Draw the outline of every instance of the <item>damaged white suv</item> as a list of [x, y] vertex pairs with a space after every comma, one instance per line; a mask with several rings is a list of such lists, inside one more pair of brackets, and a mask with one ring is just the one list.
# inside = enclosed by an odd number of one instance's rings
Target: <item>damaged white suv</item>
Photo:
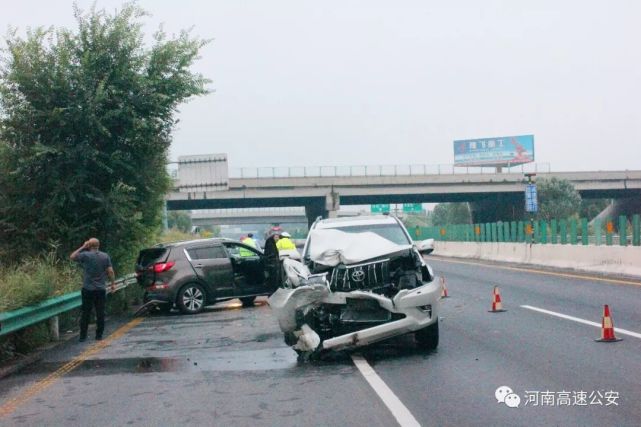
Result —
[[396, 217], [384, 215], [317, 220], [312, 226], [303, 250], [303, 263], [288, 259], [283, 262], [285, 273], [284, 283], [268, 300], [277, 317], [286, 342], [299, 353], [312, 353], [327, 350], [359, 347], [408, 333], [414, 333], [417, 344], [422, 348], [433, 349], [439, 345], [439, 316], [440, 286], [435, 282], [432, 268], [423, 261], [422, 253], [430, 253], [433, 247], [430, 241], [414, 243], [402, 223]]

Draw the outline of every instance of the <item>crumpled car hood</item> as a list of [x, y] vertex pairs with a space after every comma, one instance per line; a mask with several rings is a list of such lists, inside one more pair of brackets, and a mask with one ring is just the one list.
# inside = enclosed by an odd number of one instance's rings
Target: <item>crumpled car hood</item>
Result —
[[384, 238], [374, 232], [348, 233], [339, 230], [327, 229], [319, 229], [311, 231], [310, 240], [311, 244], [309, 253], [310, 259], [316, 263], [328, 266], [333, 267], [339, 264], [353, 264], [372, 259], [384, 256], [404, 250], [412, 248], [412, 245], [399, 245]]

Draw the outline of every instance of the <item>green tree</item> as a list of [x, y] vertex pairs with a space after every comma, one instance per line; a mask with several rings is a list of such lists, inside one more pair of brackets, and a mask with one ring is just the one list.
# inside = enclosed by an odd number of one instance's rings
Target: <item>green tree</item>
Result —
[[191, 232], [192, 225], [191, 214], [187, 211], [169, 211], [167, 215], [168, 225], [169, 229], [174, 228], [184, 233], [188, 233]]
[[429, 224], [429, 218], [424, 212], [419, 214], [410, 214], [406, 215], [401, 219], [407, 229], [414, 228], [417, 226], [422, 227], [427, 227]]
[[578, 214], [581, 204], [581, 197], [570, 181], [554, 177], [550, 179], [544, 179], [537, 181], [537, 191], [539, 206], [538, 218], [547, 220], [554, 219], [565, 219], [574, 215]]
[[471, 214], [468, 203], [440, 203], [435, 206], [432, 217], [432, 222], [434, 226], [441, 226], [451, 224], [471, 224]]
[[582, 199], [580, 207], [579, 215], [590, 220], [594, 218], [600, 213], [611, 203], [611, 199]]
[[187, 31], [170, 38], [160, 29], [149, 46], [144, 44], [141, 20], [146, 14], [134, 3], [126, 3], [120, 10], [110, 14], [92, 9], [87, 14], [74, 7], [77, 29], [35, 29], [20, 38], [15, 31], [8, 34], [0, 71], [0, 161], [0, 254], [8, 263], [26, 254], [35, 254], [54, 246], [62, 257], [90, 236], [99, 237], [118, 265], [129, 261], [139, 248], [157, 232], [161, 218], [163, 198], [170, 185], [166, 165], [177, 106], [193, 96], [205, 94], [208, 80], [190, 69], [206, 41], [194, 38]]

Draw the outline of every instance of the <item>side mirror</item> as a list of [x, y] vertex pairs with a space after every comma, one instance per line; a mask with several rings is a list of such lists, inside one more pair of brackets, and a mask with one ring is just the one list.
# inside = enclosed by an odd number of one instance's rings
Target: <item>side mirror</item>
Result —
[[426, 255], [432, 253], [434, 250], [434, 239], [425, 239], [427, 240], [420, 241], [416, 243], [416, 247], [419, 252], [420, 253]]

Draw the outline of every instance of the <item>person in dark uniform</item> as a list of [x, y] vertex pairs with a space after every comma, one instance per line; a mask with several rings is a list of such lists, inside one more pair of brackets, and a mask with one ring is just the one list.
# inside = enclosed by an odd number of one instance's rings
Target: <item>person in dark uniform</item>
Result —
[[282, 271], [279, 255], [279, 251], [277, 247], [277, 242], [280, 236], [275, 232], [267, 233], [264, 249], [264, 254], [266, 258], [266, 270], [268, 274], [267, 281], [269, 286], [275, 289], [281, 285], [281, 269]]
[[90, 238], [81, 247], [77, 249], [70, 255], [70, 259], [77, 262], [82, 266], [83, 272], [83, 286], [81, 291], [82, 299], [82, 313], [80, 321], [80, 335], [79, 339], [82, 343], [87, 337], [89, 319], [91, 314], [92, 308], [95, 307], [96, 313], [96, 340], [102, 340], [103, 336], [105, 319], [106, 287], [106, 278], [110, 279], [112, 290], [115, 286], [115, 275], [110, 258], [108, 254], [99, 250], [100, 244], [98, 238]]

